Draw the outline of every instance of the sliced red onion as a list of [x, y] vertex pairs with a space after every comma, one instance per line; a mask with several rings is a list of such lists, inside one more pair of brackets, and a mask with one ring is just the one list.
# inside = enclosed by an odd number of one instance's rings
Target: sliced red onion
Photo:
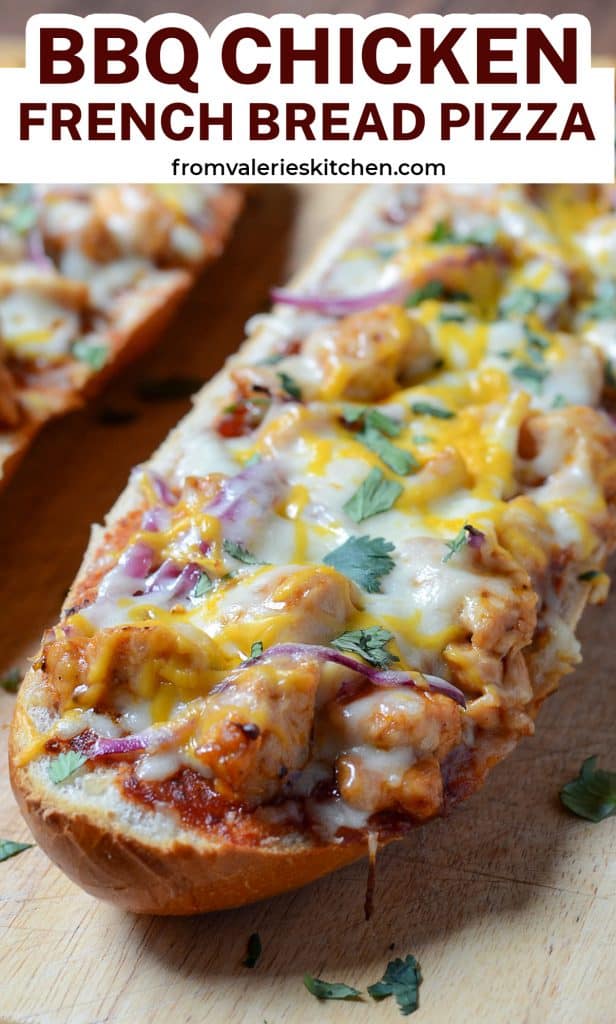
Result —
[[202, 571], [197, 563], [188, 563], [182, 567], [171, 559], [166, 559], [151, 577], [147, 581], [142, 593], [147, 594], [154, 593], [172, 599], [179, 599], [188, 595], [194, 588], [200, 580]]
[[39, 227], [36, 225], [27, 233], [26, 246], [27, 258], [39, 268], [47, 270], [54, 267], [53, 262], [46, 252], [43, 237]]
[[320, 294], [301, 294], [290, 292], [285, 289], [277, 288], [272, 289], [271, 296], [273, 302], [332, 316], [342, 316], [373, 308], [380, 305], [390, 303], [397, 304], [403, 302], [409, 293], [410, 289], [409, 283], [405, 281], [399, 281], [389, 287], [367, 293], [356, 295], [341, 296]]
[[161, 506], [154, 506], [145, 510], [141, 523], [141, 529], [147, 532], [163, 532], [168, 529], [171, 521], [168, 509]]
[[162, 746], [170, 744], [176, 744], [189, 733], [193, 726], [194, 721], [201, 712], [200, 702], [196, 701], [194, 707], [184, 711], [179, 719], [163, 724], [155, 725], [139, 733], [117, 738], [97, 736], [92, 746], [84, 751], [89, 759], [110, 756], [116, 756], [156, 749]]
[[422, 674], [428, 683], [430, 691], [448, 697], [452, 699], [462, 706], [466, 708], [466, 700], [464, 694], [455, 686], [444, 678], [428, 674]]
[[165, 504], [169, 506], [173, 506], [177, 504], [178, 499], [162, 476], [152, 471], [148, 471], [153, 488], [159, 499]]
[[246, 467], [236, 475], [225, 480], [218, 495], [207, 507], [206, 511], [219, 519], [224, 526], [225, 537], [231, 541], [246, 543], [249, 539], [248, 534], [264, 517], [271, 509], [281, 493], [284, 482], [279, 468], [272, 459], [262, 459]]
[[[303, 659], [310, 658], [325, 662], [331, 662], [352, 670], [368, 678], [373, 685], [386, 687], [407, 686], [420, 690], [420, 688], [411, 674], [402, 670], [380, 670], [339, 652], [327, 646], [296, 643], [283, 643], [268, 648], [263, 654], [242, 663], [240, 669], [277, 656], [299, 656]], [[424, 676], [431, 691], [443, 693], [465, 708], [466, 701], [463, 693], [451, 683], [434, 676]]]
[[151, 569], [154, 559], [154, 552], [149, 546], [142, 542], [138, 542], [124, 551], [115, 567], [105, 576], [101, 584], [97, 600], [108, 598], [115, 599], [133, 594], [146, 577]]

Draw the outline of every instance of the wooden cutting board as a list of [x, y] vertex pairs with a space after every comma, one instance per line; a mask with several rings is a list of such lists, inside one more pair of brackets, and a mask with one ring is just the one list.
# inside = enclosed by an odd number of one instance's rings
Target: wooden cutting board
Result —
[[[302, 890], [241, 910], [189, 919], [136, 918], [94, 901], [73, 885], [35, 848], [0, 865], [0, 1023], [5, 1024], [186, 1024], [190, 1022], [384, 1024], [401, 1019], [394, 1002], [318, 1003], [302, 986], [304, 972], [363, 988], [380, 977], [389, 959], [411, 952], [420, 960], [424, 978], [417, 1024], [565, 1024], [612, 1024], [616, 1019], [613, 954], [616, 947], [616, 818], [591, 826], [560, 809], [557, 792], [591, 753], [616, 768], [616, 689], [611, 641], [616, 600], [605, 609], [590, 611], [582, 629], [586, 658], [584, 666], [542, 710], [536, 737], [526, 741], [493, 775], [484, 790], [446, 820], [432, 824], [378, 857], [376, 909], [370, 924], [362, 919], [366, 866], [358, 864]], [[209, 376], [240, 342], [245, 319], [266, 304], [269, 285], [282, 282], [324, 232], [351, 192], [348, 188], [314, 186], [301, 189], [267, 187], [254, 194], [223, 261], [208, 271], [157, 350], [112, 386], [94, 406], [50, 426], [38, 440], [0, 500], [0, 659], [6, 669], [32, 653], [45, 626], [53, 621], [85, 546], [90, 522], [100, 520], [123, 485], [133, 464], [145, 458], [189, 405], [183, 401], [147, 405], [134, 396], [139, 379], [172, 374]], [[27, 840], [4, 770], [0, 782], [0, 837]], [[240, 966], [249, 934], [258, 931], [264, 952], [254, 971]], [[0, 692], [0, 741], [4, 747], [14, 698]], [[137, 412], [135, 421], [116, 427], [99, 421], [108, 409]]]

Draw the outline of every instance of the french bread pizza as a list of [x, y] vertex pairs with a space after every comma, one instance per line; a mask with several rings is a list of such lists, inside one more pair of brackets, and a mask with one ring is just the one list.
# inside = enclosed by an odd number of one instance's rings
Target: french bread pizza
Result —
[[613, 192], [603, 187], [378, 187], [364, 189], [309, 266], [288, 288], [275, 290], [272, 312], [252, 319], [244, 346], [197, 396], [194, 407], [147, 464], [137, 467], [103, 527], [97, 527], [57, 625], [49, 630], [19, 692], [9, 745], [13, 789], [36, 839], [58, 865], [88, 892], [133, 911], [179, 915], [236, 906], [296, 887], [376, 850], [453, 807], [480, 787], [488, 771], [532, 731], [540, 705], [581, 658], [575, 627], [586, 602], [602, 602], [608, 587], [604, 561], [615, 545], [616, 428], [601, 403], [608, 401], [616, 332], [616, 221]]
[[100, 388], [125, 363], [142, 352], [159, 337], [201, 268], [220, 252], [242, 203], [241, 189], [231, 186], [180, 185], [115, 185], [80, 186], [0, 185], [0, 484], [4, 482], [34, 435], [47, 420], [80, 404]]

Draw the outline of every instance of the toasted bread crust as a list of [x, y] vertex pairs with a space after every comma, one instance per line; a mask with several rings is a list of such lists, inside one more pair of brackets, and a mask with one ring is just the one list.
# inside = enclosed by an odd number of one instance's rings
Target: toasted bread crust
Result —
[[49, 420], [81, 406], [96, 396], [118, 372], [154, 345], [170, 323], [201, 269], [219, 256], [243, 205], [244, 195], [240, 187], [228, 187], [215, 201], [215, 226], [207, 232], [209, 250], [201, 265], [193, 270], [176, 269], [169, 276], [169, 280], [150, 289], [146, 296], [141, 297], [140, 310], [123, 329], [113, 329], [112, 356], [102, 368], [90, 374], [80, 388], [69, 390], [53, 410], [38, 418], [28, 416], [16, 430], [0, 430], [0, 486], [6, 484], [35, 437]]

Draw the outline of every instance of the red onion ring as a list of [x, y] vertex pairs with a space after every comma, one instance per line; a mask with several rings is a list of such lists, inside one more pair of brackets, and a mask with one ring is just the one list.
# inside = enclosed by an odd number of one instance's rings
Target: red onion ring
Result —
[[282, 288], [273, 288], [270, 294], [273, 302], [332, 316], [341, 316], [370, 309], [383, 304], [397, 304], [403, 302], [409, 293], [411, 287], [407, 281], [399, 281], [389, 287], [360, 295], [340, 296], [331, 295], [303, 294], [294, 293]]

